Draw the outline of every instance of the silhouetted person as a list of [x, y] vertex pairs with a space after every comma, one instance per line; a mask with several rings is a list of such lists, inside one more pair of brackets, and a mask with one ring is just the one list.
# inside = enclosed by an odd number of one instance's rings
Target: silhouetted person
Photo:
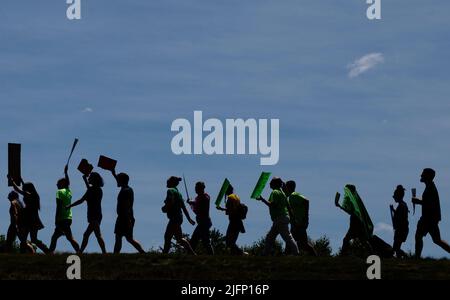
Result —
[[188, 240], [183, 237], [182, 228], [181, 226], [183, 222], [183, 212], [190, 224], [195, 225], [195, 222], [191, 218], [187, 210], [182, 196], [177, 187], [179, 183], [182, 179], [178, 177], [172, 176], [167, 181], [167, 194], [166, 198], [164, 202], [163, 212], [166, 213], [169, 220], [164, 236], [164, 244], [163, 253], [167, 254], [170, 251], [172, 239], [174, 236], [177, 242], [189, 253], [195, 255], [195, 253], [191, 245]]
[[187, 201], [191, 205], [196, 216], [197, 225], [191, 237], [190, 242], [192, 249], [195, 250], [199, 241], [201, 240], [204, 247], [209, 255], [213, 255], [214, 251], [211, 244], [210, 235], [210, 229], [212, 226], [210, 215], [210, 197], [205, 191], [205, 184], [202, 182], [197, 182], [195, 186], [195, 190], [197, 194], [195, 201]]
[[409, 210], [407, 205], [404, 201], [405, 190], [402, 185], [398, 185], [394, 192], [393, 197], [394, 201], [398, 204], [397, 208], [395, 210], [393, 205], [390, 205], [391, 212], [393, 221], [394, 234], [394, 238], [393, 249], [399, 259], [407, 256], [405, 252], [401, 250], [402, 243], [406, 242], [409, 232], [409, 225], [408, 216]]
[[422, 196], [422, 199], [414, 198], [412, 200], [414, 204], [422, 205], [422, 215], [417, 225], [417, 229], [415, 237], [416, 241], [415, 250], [415, 257], [420, 259], [423, 248], [423, 238], [429, 233], [431, 236], [434, 243], [446, 251], [450, 253], [450, 247], [448, 243], [442, 240], [439, 227], [439, 223], [441, 220], [441, 213], [439, 196], [438, 191], [434, 183], [435, 173], [433, 169], [427, 168], [423, 170], [420, 181], [425, 184], [425, 189]]
[[[26, 242], [28, 235], [30, 235], [30, 239], [33, 244], [37, 246], [40, 250], [47, 254], [49, 251], [48, 247], [41, 241], [38, 238], [38, 231], [44, 228], [44, 226], [39, 216], [40, 204], [40, 198], [38, 193], [33, 183], [29, 182], [25, 183], [21, 178], [22, 189], [16, 184], [12, 178], [8, 174], [8, 177], [11, 181], [13, 185], [14, 190], [23, 196], [23, 201], [25, 205], [23, 212], [23, 228], [24, 232], [23, 238]], [[26, 249], [29, 247], [25, 244], [21, 244], [21, 249]]]
[[317, 256], [317, 254], [315, 250], [308, 240], [307, 229], [309, 225], [309, 200], [299, 193], [295, 191], [296, 187], [295, 181], [287, 181], [284, 189], [290, 206], [292, 211], [291, 222], [291, 233], [299, 248], [305, 251], [310, 255]]
[[68, 167], [66, 164], [64, 171], [65, 177], [58, 180], [57, 184], [56, 203], [55, 226], [55, 230], [52, 236], [51, 240], [50, 251], [53, 252], [56, 250], [57, 242], [60, 237], [65, 236], [72, 246], [76, 253], [80, 253], [80, 248], [78, 244], [75, 240], [73, 236], [71, 228], [72, 222], [72, 211], [70, 207], [72, 198], [72, 193], [70, 189], [70, 181], [68, 173]]
[[[371, 236], [373, 234], [367, 232], [363, 223], [360, 219], [356, 214], [357, 208], [353, 207], [349, 208], [341, 206], [336, 198], [335, 202], [336, 206], [340, 208], [344, 211], [350, 215], [350, 225], [348, 231], [344, 237], [341, 252], [344, 255], [348, 253], [351, 240], [358, 239], [362, 243], [366, 245], [371, 251], [372, 249], [370, 242]], [[354, 185], [347, 184], [346, 187], [351, 193], [361, 201], [362, 201], [359, 196]], [[347, 195], [344, 196], [347, 197]]]
[[237, 241], [240, 233], [245, 233], [245, 228], [243, 222], [241, 211], [241, 204], [240, 199], [238, 195], [234, 193], [234, 188], [230, 185], [226, 193], [226, 203], [225, 208], [218, 206], [217, 208], [218, 210], [226, 212], [229, 218], [229, 224], [226, 233], [226, 244], [230, 251], [232, 255], [248, 255], [248, 253], [244, 252], [241, 248], [237, 246]]
[[7, 233], [6, 244], [5, 248], [6, 252], [12, 252], [14, 243], [17, 237], [19, 238], [21, 246], [26, 246], [26, 249], [21, 249], [22, 253], [28, 250], [28, 252], [34, 253], [34, 250], [32, 246], [28, 244], [26, 238], [24, 238], [23, 220], [23, 206], [19, 199], [19, 195], [16, 191], [9, 192], [8, 198], [10, 205], [9, 213], [10, 217], [10, 224]]
[[285, 242], [289, 253], [295, 255], [299, 254], [298, 246], [297, 245], [289, 230], [289, 225], [290, 221], [289, 212], [290, 208], [286, 196], [282, 190], [283, 181], [279, 178], [276, 177], [271, 180], [270, 185], [272, 192], [268, 201], [261, 196], [256, 200], [259, 200], [266, 204], [269, 208], [271, 217], [273, 224], [266, 237], [264, 255], [268, 255], [272, 253], [277, 236], [280, 235]]
[[116, 174], [115, 168], [111, 172], [114, 178], [116, 179], [117, 185], [121, 189], [118, 195], [117, 200], [117, 218], [115, 226], [115, 241], [114, 252], [115, 254], [120, 253], [122, 246], [122, 241], [123, 237], [140, 253], [145, 253], [141, 245], [138, 241], [134, 239], [134, 229], [135, 221], [133, 208], [134, 202], [134, 193], [133, 189], [129, 186], [129, 182], [130, 178], [126, 173], [122, 173]]
[[83, 236], [83, 240], [81, 246], [80, 252], [83, 253], [86, 248], [88, 244], [89, 238], [92, 233], [94, 233], [103, 254], [107, 254], [106, 250], [105, 243], [103, 239], [100, 227], [102, 220], [102, 209], [101, 204], [103, 196], [102, 188], [104, 184], [103, 178], [98, 174], [100, 173], [92, 172], [88, 179], [86, 175], [83, 175], [83, 179], [86, 184], [87, 190], [83, 197], [79, 200], [75, 202], [67, 208], [74, 207], [81, 204], [86, 201], [87, 205], [87, 218], [89, 224]]

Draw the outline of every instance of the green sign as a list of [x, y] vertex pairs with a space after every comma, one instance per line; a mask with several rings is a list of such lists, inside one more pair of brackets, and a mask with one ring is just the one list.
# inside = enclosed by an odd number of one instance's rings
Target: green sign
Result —
[[262, 193], [267, 183], [270, 178], [271, 174], [270, 172], [262, 172], [256, 185], [251, 196], [251, 199], [256, 199], [261, 196]]
[[219, 193], [215, 202], [216, 207], [220, 206], [221, 203], [223, 198], [224, 198], [226, 192], [231, 184], [230, 183], [228, 179], [226, 178], [223, 183]]

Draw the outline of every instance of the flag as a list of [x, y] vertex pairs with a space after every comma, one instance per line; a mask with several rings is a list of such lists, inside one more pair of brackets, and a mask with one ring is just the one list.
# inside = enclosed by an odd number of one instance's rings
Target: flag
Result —
[[364, 228], [367, 238], [372, 238], [373, 234], [374, 227], [370, 217], [363, 203], [354, 186], [350, 185], [346, 185], [344, 189], [344, 199], [342, 204], [342, 208], [349, 213], [357, 217], [361, 222]]

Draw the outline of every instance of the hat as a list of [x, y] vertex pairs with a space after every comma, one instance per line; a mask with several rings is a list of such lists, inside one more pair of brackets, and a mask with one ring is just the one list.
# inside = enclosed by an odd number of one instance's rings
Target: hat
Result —
[[174, 176], [171, 176], [168, 180], [168, 182], [171, 182], [178, 183], [182, 181], [182, 178]]

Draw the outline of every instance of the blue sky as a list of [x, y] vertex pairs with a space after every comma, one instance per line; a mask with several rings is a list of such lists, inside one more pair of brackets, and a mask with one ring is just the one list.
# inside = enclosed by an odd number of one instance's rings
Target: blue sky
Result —
[[[450, 131], [449, 72], [449, 4], [442, 1], [383, 1], [383, 20], [374, 22], [367, 21], [365, 1], [235, 0], [83, 1], [82, 21], [67, 21], [65, 1], [10, 1], [0, 4], [0, 141], [0, 174], [6, 179], [7, 142], [23, 143], [23, 178], [36, 183], [42, 199], [41, 216], [46, 226], [39, 236], [48, 243], [53, 230], [55, 184], [62, 172], [73, 138], [80, 137], [80, 144], [74, 156], [71, 170], [74, 198], [80, 197], [84, 192], [81, 176], [74, 168], [82, 157], [96, 163], [99, 153], [118, 159], [118, 171], [129, 172], [136, 196], [135, 211], [137, 220], [135, 235], [147, 249], [162, 246], [166, 218], [160, 210], [165, 194], [165, 181], [169, 175], [185, 173], [193, 191], [194, 181], [204, 180], [211, 195], [215, 197], [224, 177], [228, 177], [250, 209], [246, 223], [247, 233], [241, 236], [239, 243], [248, 244], [264, 235], [270, 226], [269, 213], [264, 205], [248, 198], [261, 170], [267, 170], [286, 179], [296, 179], [301, 192], [311, 199], [310, 237], [329, 236], [336, 251], [348, 226], [348, 217], [333, 206], [334, 194], [347, 183], [356, 183], [381, 237], [390, 242], [393, 234], [382, 224], [390, 224], [389, 207], [396, 184], [423, 189], [419, 181], [421, 169], [429, 166], [436, 169], [443, 213], [441, 228], [444, 239], [450, 239], [450, 142], [445, 138]], [[171, 122], [177, 118], [193, 119], [193, 110], [202, 110], [205, 118], [280, 118], [280, 162], [274, 167], [260, 167], [258, 156], [174, 156], [170, 150]], [[103, 228], [108, 250], [112, 251], [117, 189], [110, 175], [103, 172], [106, 181], [103, 204], [104, 215]], [[376, 52], [383, 61], [356, 77], [349, 77], [349, 66], [357, 60]], [[80, 241], [86, 225], [86, 209], [84, 205], [74, 209], [74, 234]], [[6, 232], [8, 217], [6, 180], [1, 192], [5, 200], [0, 203], [0, 232]], [[212, 209], [213, 224], [224, 233], [227, 225], [226, 216]], [[439, 257], [448, 256], [426, 238], [424, 254]], [[413, 249], [413, 238], [418, 216], [410, 217], [411, 232], [404, 249]], [[88, 251], [100, 251], [93, 236]], [[60, 240], [59, 250], [69, 250], [68, 242]], [[185, 222], [184, 230], [190, 234], [194, 228]], [[362, 61], [362, 68], [374, 61]]]

